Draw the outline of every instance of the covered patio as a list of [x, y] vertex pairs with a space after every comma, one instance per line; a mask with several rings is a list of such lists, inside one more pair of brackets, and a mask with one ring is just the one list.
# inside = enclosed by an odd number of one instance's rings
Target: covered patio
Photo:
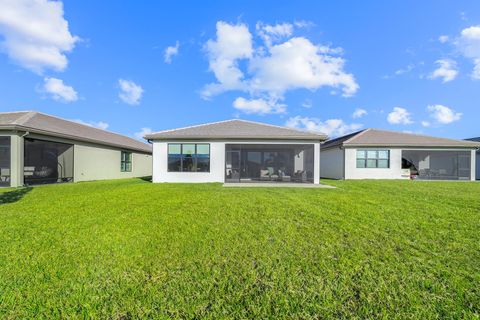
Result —
[[225, 170], [225, 182], [230, 183], [285, 183], [292, 184], [296, 183], [313, 184], [314, 180], [314, 144], [226, 144]]

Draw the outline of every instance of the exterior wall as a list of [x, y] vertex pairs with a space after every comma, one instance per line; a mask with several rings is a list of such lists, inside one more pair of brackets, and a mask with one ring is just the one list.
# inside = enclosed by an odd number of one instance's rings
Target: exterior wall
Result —
[[121, 150], [119, 149], [102, 146], [79, 143], [74, 144], [74, 182], [86, 181], [140, 177], [152, 176], [152, 156], [148, 154], [137, 153], [132, 151], [132, 172], [121, 172]]
[[[410, 177], [402, 177], [402, 149], [396, 148], [370, 148], [371, 149], [390, 150], [390, 168], [356, 168], [356, 154], [357, 148], [345, 148], [345, 179], [407, 179]], [[360, 148], [363, 149], [368, 149], [368, 148]]]
[[23, 139], [21, 134], [13, 132], [3, 131], [5, 132], [0, 132], [0, 136], [8, 136], [11, 138], [10, 143], [11, 148], [10, 153], [10, 187], [18, 187], [23, 185]]
[[344, 170], [345, 166], [344, 157], [344, 150], [339, 147], [335, 148], [327, 149], [321, 151], [321, 157], [320, 174], [322, 178], [335, 179], [344, 179]]
[[[320, 144], [309, 141], [246, 141], [180, 141], [176, 140], [172, 141], [153, 141], [153, 182], [171, 182], [194, 183], [201, 183], [214, 182], [225, 183], [225, 148], [226, 144], [315, 144], [314, 149], [314, 183], [317, 184], [320, 182], [320, 174], [318, 169], [320, 168]], [[168, 172], [168, 143], [210, 143], [210, 172]]]

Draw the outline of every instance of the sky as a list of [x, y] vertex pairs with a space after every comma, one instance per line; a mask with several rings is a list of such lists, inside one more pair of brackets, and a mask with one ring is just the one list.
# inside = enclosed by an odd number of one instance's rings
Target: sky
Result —
[[318, 1], [178, 1], [166, 3], [158, 1], [96, 1], [0, 0], [0, 112], [35, 110], [140, 139], [145, 133], [235, 118], [321, 132], [334, 137], [367, 128], [378, 128], [459, 139], [480, 136], [480, 1]]

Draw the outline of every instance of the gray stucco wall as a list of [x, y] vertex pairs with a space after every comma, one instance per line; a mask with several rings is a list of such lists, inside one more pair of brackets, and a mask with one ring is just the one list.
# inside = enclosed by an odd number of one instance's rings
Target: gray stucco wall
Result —
[[335, 179], [344, 179], [344, 150], [339, 147], [335, 148], [327, 149], [326, 150], [322, 149], [320, 155], [321, 159], [320, 166], [320, 174], [322, 178]]

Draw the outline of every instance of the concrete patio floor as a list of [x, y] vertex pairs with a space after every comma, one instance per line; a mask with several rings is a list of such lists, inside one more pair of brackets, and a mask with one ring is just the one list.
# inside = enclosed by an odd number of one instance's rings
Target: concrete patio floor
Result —
[[225, 183], [224, 182], [223, 187], [258, 187], [263, 188], [261, 187], [274, 188], [279, 188], [277, 187], [284, 188], [286, 187], [291, 188], [323, 188], [332, 189], [337, 187], [323, 184], [303, 183], [274, 183], [262, 182], [258, 182], [256, 183]]

